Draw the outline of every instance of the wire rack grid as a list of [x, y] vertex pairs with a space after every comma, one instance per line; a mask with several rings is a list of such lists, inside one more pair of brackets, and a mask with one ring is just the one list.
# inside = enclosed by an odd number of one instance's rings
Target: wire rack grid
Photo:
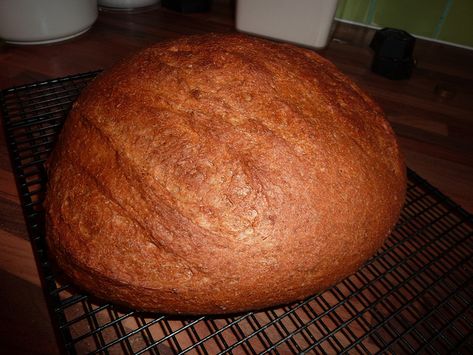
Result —
[[447, 352], [468, 353], [473, 352], [472, 339], [472, 284], [473, 217], [412, 171], [408, 171], [408, 189], [406, 203], [397, 226], [383, 247], [356, 273], [330, 289], [293, 305], [262, 311], [222, 317], [179, 318], [156, 314], [140, 313], [103, 302], [80, 292], [49, 261], [46, 247], [42, 203], [46, 178], [44, 165], [73, 102], [82, 90], [99, 72], [91, 72], [2, 90], [0, 97], [4, 129], [27, 226], [37, 261], [51, 315], [62, 350], [70, 354], [173, 354], [178, 353], [201, 354], [230, 353], [238, 354], [335, 353], [376, 353], [381, 352], [442, 354]]

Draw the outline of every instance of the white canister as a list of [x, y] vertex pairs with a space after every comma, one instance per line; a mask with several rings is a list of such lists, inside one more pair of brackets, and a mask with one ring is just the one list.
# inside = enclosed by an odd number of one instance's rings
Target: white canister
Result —
[[94, 23], [98, 15], [97, 0], [0, 0], [0, 37], [8, 43], [21, 44], [40, 44], [57, 42], [75, 37], [87, 31]]
[[338, 0], [299, 0], [295, 1], [281, 0], [237, 0], [236, 15], [236, 27], [240, 31], [294, 43], [315, 48], [322, 48], [326, 46], [331, 32], [331, 28], [337, 5]]

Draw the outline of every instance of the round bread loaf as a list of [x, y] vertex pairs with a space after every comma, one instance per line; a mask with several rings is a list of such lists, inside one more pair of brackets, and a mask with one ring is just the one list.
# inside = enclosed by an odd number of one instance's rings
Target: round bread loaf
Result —
[[227, 313], [258, 309], [300, 300], [326, 288], [356, 271], [383, 243], [397, 219], [404, 200], [406, 181], [404, 164], [395, 137], [380, 108], [351, 81], [326, 60], [309, 50], [240, 35], [219, 35], [211, 34], [184, 38], [154, 45], [123, 61], [94, 80], [75, 103], [48, 164], [49, 181], [46, 202], [47, 243], [56, 262], [77, 285], [98, 297], [141, 310], [190, 314]]

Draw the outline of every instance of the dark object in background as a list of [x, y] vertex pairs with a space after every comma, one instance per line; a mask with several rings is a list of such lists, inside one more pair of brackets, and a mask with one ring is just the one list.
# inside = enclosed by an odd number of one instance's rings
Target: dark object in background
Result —
[[413, 51], [415, 43], [415, 38], [405, 31], [391, 28], [384, 28], [376, 32], [369, 46], [375, 51], [375, 53], [372, 64], [372, 71], [378, 74], [386, 77], [390, 79], [407, 79], [410, 77], [414, 64]]
[[162, 6], [175, 11], [185, 13], [204, 12], [210, 10], [212, 4], [212, 0], [162, 0]]

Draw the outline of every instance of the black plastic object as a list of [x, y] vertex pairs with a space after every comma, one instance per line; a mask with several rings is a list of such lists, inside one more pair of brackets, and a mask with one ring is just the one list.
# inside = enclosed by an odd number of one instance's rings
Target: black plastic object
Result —
[[162, 5], [167, 8], [179, 12], [186, 13], [205, 12], [210, 10], [212, 4], [212, 0], [162, 0]]
[[415, 38], [405, 31], [391, 28], [384, 28], [376, 32], [369, 46], [375, 51], [372, 64], [372, 71], [390, 79], [408, 79], [411, 75], [415, 62], [413, 57], [413, 53], [415, 42]]
[[200, 354], [233, 353], [237, 354], [340, 353], [419, 353], [433, 354], [456, 353], [472, 354], [473, 301], [473, 217], [410, 170], [406, 203], [397, 226], [383, 247], [359, 271], [328, 290], [298, 303], [268, 310], [228, 316], [208, 316], [184, 318], [137, 312], [100, 301], [80, 292], [50, 263], [45, 245], [44, 221], [42, 203], [46, 179], [43, 165], [51, 150], [71, 105], [81, 90], [98, 73], [94, 72], [3, 90], [0, 95], [0, 101], [7, 144], [30, 237], [40, 270], [51, 315], [64, 353], [137, 354], [168, 354], [181, 353]]

